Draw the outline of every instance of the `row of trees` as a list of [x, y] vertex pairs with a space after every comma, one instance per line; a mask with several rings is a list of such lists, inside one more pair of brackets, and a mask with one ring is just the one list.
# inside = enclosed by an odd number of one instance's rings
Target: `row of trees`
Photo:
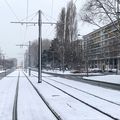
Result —
[[[45, 40], [42, 40], [42, 65], [44, 66], [48, 65], [56, 67], [65, 68], [65, 67], [70, 68], [74, 66], [73, 63], [74, 62], [75, 64], [75, 60], [77, 60], [72, 58], [77, 55], [75, 50], [73, 42], [77, 39], [77, 22], [76, 11], [76, 7], [72, 0], [68, 4], [66, 9], [64, 8], [62, 8], [58, 18], [58, 21], [55, 28], [56, 28], [56, 34], [54, 40], [51, 41], [51, 43]], [[37, 67], [37, 51], [38, 45], [37, 41], [35, 41], [31, 44], [30, 48], [31, 54], [30, 52], [31, 58], [31, 66]], [[26, 54], [28, 54], [28, 50], [27, 49]], [[46, 45], [47, 47], [47, 48], [45, 47]]]
[[[53, 56], [49, 59], [52, 60], [52, 65], [56, 67], [58, 67], [62, 69], [69, 68], [67, 69], [73, 68], [74, 64], [78, 58], [78, 57], [75, 50], [73, 42], [77, 40], [77, 23], [76, 8], [75, 3], [74, 5], [73, 1], [71, 1], [67, 4], [67, 8], [65, 9], [64, 7], [62, 8], [58, 18], [58, 21], [56, 27], [56, 35], [54, 40], [52, 41], [51, 46], [48, 52], [47, 51], [47, 57], [49, 58], [48, 56]], [[77, 57], [75, 60], [74, 57]]]
[[0, 70], [10, 69], [17, 66], [17, 59], [13, 58], [9, 59], [6, 59], [4, 54], [3, 54], [1, 50], [0, 51]]
[[120, 0], [87, 0], [87, 1], [80, 11], [80, 20], [83, 20], [81, 21], [86, 22], [96, 26], [100, 27], [107, 24], [111, 22], [118, 32], [120, 32], [120, 30], [117, 24], [116, 25], [114, 21], [116, 21], [117, 20], [120, 26], [119, 18], [120, 14]]
[[[67, 7], [66, 8], [62, 8], [58, 18], [58, 21], [56, 27], [56, 32], [55, 39], [50, 42], [49, 39], [46, 43], [43, 39], [42, 48], [43, 48], [42, 53], [42, 64], [43, 66], [50, 65], [54, 67], [59, 67], [63, 69], [66, 68], [73, 68], [79, 65], [82, 63], [82, 55], [84, 55], [80, 52], [84, 50], [81, 48], [79, 48], [79, 43], [78, 41], [76, 46], [76, 42], [78, 33], [77, 28], [77, 22], [76, 7], [72, 0], [67, 5]], [[112, 22], [117, 31], [120, 32], [120, 30], [118, 24], [115, 24], [114, 20], [118, 20], [118, 23], [120, 23], [119, 20], [119, 5], [120, 1], [118, 0], [87, 0], [85, 5], [84, 5], [80, 11], [80, 20], [97, 26], [100, 27], [103, 25], [107, 24], [110, 22]], [[38, 45], [37, 41], [35, 41], [31, 44], [30, 48], [31, 54], [30, 52], [31, 58], [31, 65], [35, 67], [37, 67], [38, 63], [37, 62], [37, 53]], [[26, 56], [28, 56], [28, 51], [26, 51]], [[28, 57], [25, 58], [28, 59]], [[24, 63], [27, 64], [27, 62]], [[45, 47], [44, 45], [45, 42]]]

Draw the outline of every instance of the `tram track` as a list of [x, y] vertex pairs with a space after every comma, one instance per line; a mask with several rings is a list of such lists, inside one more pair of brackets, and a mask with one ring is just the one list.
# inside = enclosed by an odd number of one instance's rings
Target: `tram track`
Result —
[[[69, 93], [62, 89], [44, 80], [41, 80], [44, 82], [57, 89], [69, 96], [82, 103], [97, 111], [100, 113], [101, 113], [114, 120], [120, 120], [120, 119], [113, 116], [108, 113], [107, 113], [96, 107], [78, 98]], [[106, 101], [108, 102], [107, 99]], [[36, 75], [35, 77], [37, 77]]]
[[[72, 86], [62, 82], [57, 81], [51, 78], [48, 79], [55, 82], [66, 86], [76, 90], [87, 94], [100, 99], [108, 102], [116, 105], [120, 106], [120, 104], [109, 100], [96, 95], [91, 93], [78, 88]], [[33, 75], [36, 77], [38, 76]]]
[[116, 90], [120, 91], [120, 84], [112, 83], [107, 82], [103, 81], [92, 80], [83, 78], [83, 76], [77, 75], [72, 75], [62, 74], [50, 73], [42, 72], [44, 73], [52, 75], [56, 77], [59, 77], [74, 81], [76, 81], [88, 84], [101, 87], [104, 88]]
[[14, 98], [14, 102], [12, 116], [12, 120], [18, 120], [17, 111], [17, 106], [18, 98], [19, 84], [20, 72], [19, 70], [17, 83], [15, 97]]
[[34, 85], [30, 80], [28, 76], [23, 72], [25, 76], [34, 89], [38, 95], [42, 100], [51, 112], [53, 114], [57, 120], [62, 120], [62, 119], [58, 114], [49, 104], [44, 97]]

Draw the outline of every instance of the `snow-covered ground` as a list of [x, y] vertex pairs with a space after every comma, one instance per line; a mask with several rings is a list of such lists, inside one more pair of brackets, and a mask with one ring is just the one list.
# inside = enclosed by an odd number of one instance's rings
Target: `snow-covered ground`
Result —
[[16, 90], [17, 81], [18, 71], [16, 71], [8, 75], [8, 77], [6, 77], [0, 80], [0, 120], [12, 120], [12, 113], [14, 101], [15, 91], [16, 93], [15, 88]]
[[[87, 103], [88, 103], [93, 106], [102, 111], [115, 117], [115, 118], [119, 118], [120, 120], [120, 114], [119, 116], [120, 108], [120, 103], [119, 101], [120, 97], [120, 93], [119, 91], [111, 90], [95, 86], [89, 85], [87, 84], [74, 81], [70, 81], [70, 80], [58, 77], [54, 77], [50, 75], [44, 74], [43, 75], [43, 79], [48, 82], [62, 89], [71, 94], [75, 97]], [[68, 86], [63, 85], [60, 83], [58, 83], [52, 80], [57, 80], [55, 81], [61, 82], [65, 84], [70, 85]], [[39, 90], [44, 92], [44, 89], [42, 87], [40, 90], [39, 86], [37, 86]], [[86, 91], [84, 92], [90, 93], [88, 94], [84, 93], [83, 91]], [[88, 119], [88, 117], [85, 118], [84, 113], [84, 119]], [[76, 106], [70, 105], [74, 108]], [[96, 116], [93, 117], [92, 115], [91, 119], [92, 119]], [[68, 87], [71, 86], [74, 88], [72, 88]], [[103, 119], [104, 117], [102, 116], [101, 118]], [[95, 118], [95, 120], [99, 119], [97, 118]], [[46, 94], [44, 93], [43, 94], [46, 96]], [[92, 97], [90, 94], [93, 94]], [[89, 114], [89, 111], [86, 112]], [[102, 99], [106, 99], [106, 101], [104, 100]], [[95, 97], [98, 96], [99, 98]], [[115, 104], [112, 103], [114, 102]], [[84, 109], [83, 107], [82, 110]], [[69, 112], [68, 115], [69, 117]], [[75, 113], [74, 114], [76, 117]], [[81, 110], [80, 108], [79, 110]], [[35, 75], [35, 72], [34, 73]], [[49, 90], [48, 91], [49, 93]], [[108, 102], [109, 101], [111, 102]], [[59, 107], [58, 108], [59, 110]]]
[[[62, 71], [58, 70], [44, 70], [46, 69], [42, 70], [43, 72], [48, 73], [62, 74], [67, 75], [87, 75], [87, 73], [74, 73], [72, 73], [76, 71], [64, 71], [64, 72], [61, 70]], [[90, 75], [101, 75], [101, 73], [88, 73]]]
[[94, 76], [86, 77], [82, 77], [88, 80], [94, 80], [98, 81], [107, 82], [111, 83], [120, 84], [120, 75], [106, 75], [102, 76]]
[[[46, 74], [42, 74], [42, 76], [43, 80], [48, 82], [53, 85], [59, 88], [75, 97], [80, 100], [77, 100], [57, 89], [44, 82], [41, 83], [37, 83], [37, 78], [33, 76], [29, 77], [31, 81], [46, 100], [52, 108], [63, 120], [111, 120], [113, 119], [109, 116], [108, 116], [104, 114], [109, 114], [115, 118], [120, 119], [120, 91], [107, 89], [95, 86], [94, 86], [79, 82], [66, 79], [65, 78], [55, 77], [51, 75]], [[20, 74], [19, 85], [17, 111], [18, 113], [18, 120], [54, 120], [55, 118], [43, 102], [22, 72], [21, 70]], [[15, 71], [8, 76], [0, 80], [0, 120], [12, 120], [12, 113], [14, 101], [15, 92], [18, 79], [18, 71]], [[98, 111], [84, 104], [83, 102], [84, 102], [94, 107], [100, 111]], [[32, 72], [32, 73], [37, 75], [37, 72]], [[103, 110], [103, 113], [99, 112]]]
[[0, 70], [0, 73], [6, 72], [4, 70]]
[[21, 76], [19, 81], [19, 85], [18, 100], [18, 120], [56, 120], [52, 113], [49, 110], [38, 95], [31, 85], [26, 78], [22, 72], [20, 72], [20, 76]]
[[[32, 78], [30, 78], [33, 83], [38, 89], [43, 96], [44, 96], [46, 100], [47, 99], [48, 102], [53, 108], [61, 117], [64, 120], [93, 120], [91, 119], [100, 120], [107, 120], [112, 119], [108, 117], [97, 111], [82, 103], [74, 99], [60, 91], [47, 84], [43, 82], [42, 84], [38, 84], [36, 78], [30, 77]], [[47, 81], [48, 80], [50, 78], [46, 78]]]
[[[83, 79], [92, 80], [106, 82], [118, 84], [120, 84], [120, 75], [103, 75], [101, 76], [101, 73], [89, 73], [89, 75], [98, 75], [96, 76], [83, 77]], [[66, 71], [63, 73], [64, 72], [57, 70], [53, 70], [55, 71], [51, 70], [47, 71], [48, 70], [42, 70], [47, 73], [47, 72], [50, 73], [64, 74], [73, 75], [86, 75], [86, 73], [71, 73], [70, 71]], [[100, 76], [98, 76], [99, 74]]]

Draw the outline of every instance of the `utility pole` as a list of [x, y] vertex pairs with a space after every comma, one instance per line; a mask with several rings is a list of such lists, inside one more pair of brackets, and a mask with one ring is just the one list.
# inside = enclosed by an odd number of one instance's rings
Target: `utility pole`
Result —
[[29, 42], [29, 76], [31, 76], [31, 58], [30, 45], [30, 40]]
[[5, 55], [3, 55], [3, 66], [5, 73], [5, 77], [6, 75], [6, 62]]
[[42, 38], [41, 40], [42, 36], [41, 34], [42, 28], [42, 24], [49, 24], [54, 25], [52, 24], [56, 24], [58, 23], [50, 22], [42, 22], [41, 13], [42, 13], [40, 9], [38, 12], [38, 22], [27, 22], [29, 21], [23, 22], [10, 22], [13, 23], [17, 23], [23, 25], [24, 24], [28, 25], [26, 24], [31, 24], [35, 25], [38, 24], [39, 35], [38, 38], [38, 83], [42, 83], [42, 63], [41, 65], [42, 61], [41, 63], [42, 59], [41, 61], [42, 47]]
[[29, 63], [29, 76], [31, 76], [31, 57], [30, 53], [31, 55], [30, 50], [30, 41], [29, 40], [29, 45], [25, 44], [17, 44], [16, 46], [24, 47], [25, 46], [29, 47], [28, 49], [29, 49], [28, 55], [29, 57], [29, 61], [28, 59]]
[[41, 43], [42, 45], [41, 32], [41, 26], [42, 28], [41, 21], [42, 23], [41, 16], [41, 10], [39, 10], [38, 13], [39, 16], [38, 19], [39, 32], [38, 43], [38, 83], [42, 83], [42, 66], [41, 62], [42, 64], [41, 59], [42, 47]]
[[[116, 8], [117, 18], [118, 30], [120, 30], [120, 19], [119, 21], [120, 18], [119, 14], [120, 16], [120, 0], [116, 0]], [[119, 66], [119, 60], [120, 62], [119, 57], [117, 57], [116, 60], [116, 74], [118, 74]], [[120, 39], [119, 38], [119, 34], [116, 33], [116, 40]]]

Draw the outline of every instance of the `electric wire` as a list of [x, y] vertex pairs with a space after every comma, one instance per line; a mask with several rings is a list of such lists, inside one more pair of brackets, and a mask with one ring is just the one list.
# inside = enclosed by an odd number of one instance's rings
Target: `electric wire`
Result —
[[53, 0], [52, 0], [52, 4], [51, 11], [51, 16], [53, 16]]
[[[27, 2], [26, 5], [26, 21], [28, 21], [28, 0], [25, 2]], [[28, 28], [27, 30], [27, 23], [26, 26], [24, 34], [24, 41], [26, 41], [27, 32]]]
[[47, 36], [47, 39], [51, 34], [51, 33], [55, 31], [55, 28], [51, 30]]
[[11, 6], [8, 2], [7, 0], [4, 0], [6, 4], [10, 10], [13, 14], [15, 18], [19, 21], [20, 21], [18, 17]]
[[[28, 17], [28, 21], [32, 16], [32, 18], [37, 15], [37, 12], [35, 12], [33, 13], [29, 15], [28, 15], [27, 19]], [[23, 21], [26, 20], [26, 17], [22, 19], [19, 21]]]
[[75, 0], [74, 4], [78, 1], [76, 0]]
[[26, 19], [27, 20], [28, 19], [28, 15], [29, 5], [29, 1], [27, 0], [27, 8], [26, 12], [27, 10], [26, 16], [27, 14]]
[[47, 20], [49, 18], [55, 21], [57, 20], [53, 17], [49, 15], [47, 15], [47, 14], [42, 12], [43, 16], [46, 17]]

